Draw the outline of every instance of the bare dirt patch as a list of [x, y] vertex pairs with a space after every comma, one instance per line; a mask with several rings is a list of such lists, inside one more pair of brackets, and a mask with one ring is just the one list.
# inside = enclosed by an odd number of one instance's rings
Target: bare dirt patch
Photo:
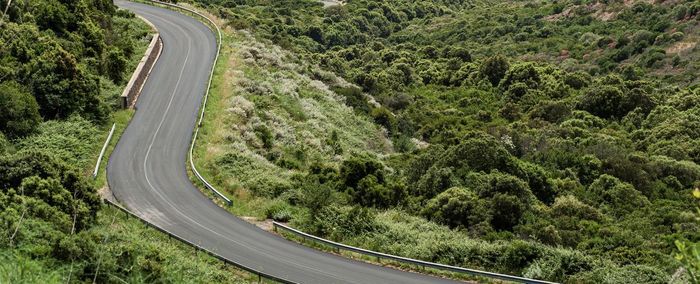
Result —
[[247, 222], [248, 222], [255, 225], [260, 228], [266, 231], [273, 231], [273, 220], [269, 219], [261, 220], [256, 219], [258, 218], [247, 216], [242, 216], [241, 218]]
[[673, 54], [677, 54], [692, 50], [697, 45], [697, 41], [682, 41], [676, 43], [672, 45], [666, 49], [666, 53]]

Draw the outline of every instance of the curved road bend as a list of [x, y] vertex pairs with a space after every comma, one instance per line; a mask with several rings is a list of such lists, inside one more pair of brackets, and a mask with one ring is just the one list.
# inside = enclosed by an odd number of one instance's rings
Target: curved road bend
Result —
[[158, 28], [164, 44], [163, 52], [149, 78], [137, 103], [138, 110], [119, 141], [108, 163], [108, 182], [117, 199], [136, 214], [182, 237], [249, 267], [299, 283], [448, 283], [453, 281], [373, 265], [340, 257], [305, 247], [264, 231], [236, 217], [216, 205], [191, 184], [186, 171], [186, 158], [193, 129], [216, 51], [215, 37], [206, 26], [187, 16], [168, 10], [147, 5], [117, 0], [116, 5], [130, 10], [148, 19]]

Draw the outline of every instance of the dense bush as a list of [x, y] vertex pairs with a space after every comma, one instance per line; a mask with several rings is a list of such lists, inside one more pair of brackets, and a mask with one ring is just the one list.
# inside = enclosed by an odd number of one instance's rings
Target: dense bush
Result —
[[439, 223], [445, 224], [451, 227], [463, 227], [468, 228], [482, 222], [488, 222], [487, 206], [484, 201], [480, 199], [473, 191], [465, 188], [457, 187], [453, 187], [441, 193], [434, 198], [430, 200], [422, 212], [426, 217]]
[[19, 85], [14, 82], [5, 82], [0, 85], [0, 131], [11, 138], [18, 137], [32, 133], [41, 120], [39, 113], [39, 108], [35, 99], [29, 93], [22, 91]]

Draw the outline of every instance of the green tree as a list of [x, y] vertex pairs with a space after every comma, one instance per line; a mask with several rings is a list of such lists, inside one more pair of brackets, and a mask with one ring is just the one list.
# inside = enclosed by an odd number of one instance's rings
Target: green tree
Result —
[[509, 69], [509, 64], [506, 58], [500, 55], [496, 55], [485, 60], [481, 63], [480, 69], [480, 73], [489, 80], [493, 86], [498, 86], [499, 83]]
[[468, 170], [489, 172], [492, 170], [499, 170], [505, 172], [509, 172], [513, 170], [515, 166], [513, 157], [503, 146], [500, 141], [496, 140], [494, 137], [482, 132], [469, 132], [464, 137], [459, 144], [451, 147], [442, 155], [440, 160], [437, 164], [442, 167], [453, 167], [458, 172], [464, 172]]
[[122, 82], [124, 73], [125, 73], [127, 66], [127, 61], [123, 53], [120, 49], [116, 48], [110, 48], [106, 55], [105, 60], [105, 71], [108, 77], [114, 82], [118, 84]]
[[0, 188], [14, 188], [27, 187], [26, 194], [37, 197], [49, 204], [55, 204], [64, 209], [70, 206], [70, 214], [77, 214], [76, 229], [86, 228], [93, 223], [101, 203], [96, 191], [84, 176], [76, 171], [73, 167], [57, 160], [50, 154], [39, 151], [25, 151], [9, 156], [0, 157]]
[[514, 226], [520, 223], [520, 219], [527, 209], [527, 205], [522, 202], [518, 197], [512, 195], [497, 193], [491, 200], [491, 210], [492, 218], [491, 223], [495, 229], [502, 230], [512, 230]]
[[500, 88], [506, 90], [510, 88], [513, 84], [520, 83], [525, 84], [529, 88], [537, 88], [541, 82], [541, 78], [539, 72], [533, 63], [521, 63], [510, 67], [503, 77], [500, 83]]
[[104, 105], [99, 98], [99, 88], [97, 79], [87, 73], [78, 63], [75, 57], [60, 47], [56, 46], [45, 52], [30, 63], [29, 85], [40, 107], [40, 112], [44, 118], [50, 119], [59, 118], [65, 118], [76, 112], [81, 112], [93, 121], [103, 121], [108, 113]]
[[353, 201], [365, 206], [380, 207], [386, 207], [395, 205], [402, 200], [405, 193], [405, 185], [399, 182], [395, 182], [388, 180], [383, 164], [369, 157], [354, 157], [342, 162], [340, 169], [340, 173], [341, 189], [350, 195]]
[[612, 86], [599, 86], [591, 89], [581, 96], [578, 102], [578, 108], [589, 112], [590, 113], [602, 118], [612, 118], [612, 117], [620, 119], [626, 114], [622, 106], [623, 106], [624, 95], [619, 88]]
[[39, 108], [37, 103], [33, 96], [24, 90], [15, 82], [10, 81], [8, 82], [0, 83], [0, 129], [7, 137], [11, 139], [25, 136], [32, 133], [36, 126], [41, 122], [41, 118], [39, 114]]
[[422, 212], [423, 215], [432, 220], [449, 226], [454, 228], [459, 227], [468, 228], [476, 224], [489, 221], [486, 203], [477, 196], [472, 190], [461, 187], [453, 187], [439, 194], [434, 198], [430, 200]]
[[343, 161], [343, 162], [340, 168], [340, 178], [344, 187], [349, 188], [356, 188], [361, 180], [370, 175], [374, 176], [376, 178], [376, 182], [383, 184], [385, 180], [384, 167], [381, 163], [373, 159], [365, 157], [354, 157]]
[[642, 208], [650, 204], [647, 198], [638, 191], [630, 184], [622, 182], [616, 177], [605, 174], [596, 179], [588, 188], [587, 196], [594, 204], [598, 204], [605, 211], [609, 212], [618, 217], [628, 214], [635, 210]]
[[64, 4], [57, 0], [39, 0], [28, 2], [31, 3], [30, 8], [38, 26], [42, 29], [50, 29], [58, 33], [63, 33], [70, 28], [75, 28], [74, 24], [75, 24], [73, 16]]
[[452, 167], [440, 168], [433, 165], [418, 181], [414, 194], [427, 199], [439, 194], [445, 190], [452, 187], [459, 186], [461, 183], [455, 174]]

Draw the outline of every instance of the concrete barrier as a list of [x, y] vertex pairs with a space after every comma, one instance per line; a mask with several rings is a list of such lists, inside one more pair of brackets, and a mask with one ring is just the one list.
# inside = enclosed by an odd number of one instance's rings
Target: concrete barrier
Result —
[[[124, 109], [133, 107], [150, 73], [158, 59], [162, 51], [162, 41], [158, 33], [156, 31], [144, 55], [131, 77], [121, 96], [121, 105]], [[142, 17], [136, 16], [144, 21], [155, 30], [155, 26], [149, 21]]]

